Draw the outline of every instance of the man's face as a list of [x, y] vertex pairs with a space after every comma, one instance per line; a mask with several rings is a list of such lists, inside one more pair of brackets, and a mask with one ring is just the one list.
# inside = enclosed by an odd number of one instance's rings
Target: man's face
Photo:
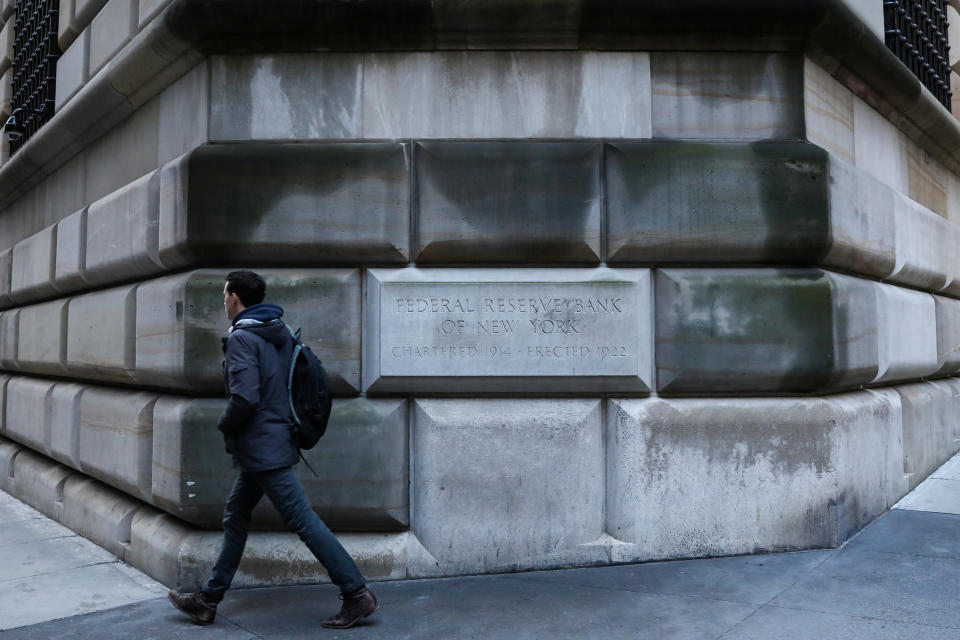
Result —
[[239, 312], [244, 308], [238, 296], [234, 293], [227, 292], [227, 283], [225, 283], [223, 291], [224, 301], [224, 307], [227, 317], [232, 321]]

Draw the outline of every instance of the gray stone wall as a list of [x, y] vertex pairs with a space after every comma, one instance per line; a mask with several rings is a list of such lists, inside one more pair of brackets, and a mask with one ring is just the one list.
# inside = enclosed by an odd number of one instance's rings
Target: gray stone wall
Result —
[[[184, 53], [167, 33], [181, 2], [63, 2], [56, 129], [88, 119], [105, 76], [135, 96], [97, 136], [80, 129], [40, 179], [0, 187], [0, 462], [0, 486], [172, 586], [196, 587], [216, 555], [222, 506], [234, 474], [213, 424], [224, 404], [219, 368], [223, 277], [233, 267], [255, 268], [265, 274], [269, 296], [325, 362], [336, 399], [328, 437], [306, 456], [319, 475], [298, 471], [313, 508], [339, 533], [371, 579], [390, 579], [839, 546], [960, 448], [960, 260], [960, 180], [957, 163], [897, 113], [881, 114], [820, 61], [785, 45], [763, 50], [483, 50], [286, 52]], [[239, 585], [318, 581], [324, 577], [267, 505], [260, 505]], [[165, 53], [172, 72], [138, 94], [126, 64]], [[11, 181], [51, 143], [38, 137], [0, 170]]]

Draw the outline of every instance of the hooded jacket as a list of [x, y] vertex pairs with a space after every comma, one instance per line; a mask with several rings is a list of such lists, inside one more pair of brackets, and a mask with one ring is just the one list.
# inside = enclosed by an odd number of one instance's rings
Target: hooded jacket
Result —
[[292, 423], [287, 386], [288, 368], [294, 345], [285, 323], [281, 319], [284, 310], [277, 305], [262, 303], [248, 307], [236, 316], [225, 341], [223, 371], [229, 403], [217, 424], [236, 463], [244, 471], [259, 472], [291, 466], [298, 461], [299, 451], [292, 438]]

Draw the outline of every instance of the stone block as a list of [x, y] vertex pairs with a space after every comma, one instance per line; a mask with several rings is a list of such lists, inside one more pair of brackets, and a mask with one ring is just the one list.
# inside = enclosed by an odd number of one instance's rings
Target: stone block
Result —
[[423, 392], [427, 393], [608, 391], [643, 392], [652, 388], [650, 301], [650, 272], [642, 269], [412, 269], [367, 271], [364, 310], [364, 390], [370, 393]]
[[[139, 31], [138, 18], [138, 0], [109, 0], [90, 22], [90, 41], [89, 62], [90, 76], [94, 75], [103, 66]], [[82, 0], [78, 0], [78, 4], [82, 4]]]
[[5, 374], [0, 374], [0, 434], [4, 434], [6, 431], [6, 411], [7, 385], [12, 376]]
[[364, 137], [389, 139], [410, 138], [649, 138], [651, 129], [650, 94], [650, 56], [645, 52], [555, 51], [450, 51], [446, 52], [381, 53], [364, 56], [362, 100]]
[[926, 150], [906, 135], [901, 133], [906, 154], [906, 162], [908, 190], [903, 191], [914, 201], [942, 216], [947, 216], [947, 208], [949, 184], [951, 174], [943, 165]]
[[126, 285], [119, 287], [73, 297], [69, 302], [66, 359], [67, 370], [72, 376], [97, 380], [129, 382], [135, 378], [136, 356], [137, 285]]
[[13, 247], [0, 252], [0, 307], [8, 307], [13, 304], [10, 298], [12, 271], [12, 267]]
[[7, 370], [15, 370], [18, 368], [17, 363], [17, 356], [19, 321], [20, 309], [13, 309], [0, 313], [0, 369]]
[[953, 299], [940, 296], [934, 296], [936, 319], [938, 370], [934, 373], [939, 376], [952, 376], [960, 373], [960, 300]]
[[51, 403], [50, 396], [55, 383], [47, 380], [22, 377], [14, 377], [7, 382], [5, 391], [6, 405], [5, 433], [9, 437], [41, 453], [47, 453], [49, 440]]
[[12, 114], [13, 108], [13, 88], [12, 86], [13, 72], [12, 67], [0, 76], [0, 112], [5, 120]]
[[85, 268], [86, 250], [86, 225], [87, 211], [85, 207], [63, 219], [56, 226], [56, 255], [53, 286], [61, 293], [71, 292], [85, 287], [86, 283], [82, 275]]
[[795, 139], [804, 137], [803, 57], [797, 54], [738, 52], [655, 52], [651, 54], [652, 100], [652, 137], [659, 138], [736, 139]]
[[621, 559], [668, 559], [770, 552], [837, 546], [891, 505], [904, 490], [902, 468], [899, 464], [899, 405], [865, 391], [824, 398], [750, 398], [610, 400], [608, 409], [606, 526], [610, 536], [620, 541]]
[[365, 56], [358, 53], [234, 55], [212, 57], [211, 73], [210, 136], [212, 140], [286, 140], [382, 138], [391, 136], [363, 135], [361, 96]]
[[854, 106], [855, 163], [858, 168], [865, 171], [884, 184], [899, 192], [907, 192], [906, 165], [906, 155], [900, 144], [900, 136], [896, 127], [889, 121], [859, 98], [854, 97]]
[[150, 393], [90, 387], [82, 394], [80, 404], [80, 421], [78, 431], [78, 454], [82, 471], [114, 487], [141, 499], [149, 500], [151, 493], [152, 422], [153, 408], [157, 396]]
[[154, 19], [172, 0], [139, 0], [138, 14], [139, 20], [139, 27], [142, 29], [148, 23]]
[[612, 262], [760, 262], [811, 263], [826, 250], [831, 225], [826, 207], [829, 187], [827, 154], [813, 145], [794, 142], [722, 143], [666, 141], [612, 143], [606, 149], [606, 170], [608, 209], [608, 259]]
[[208, 114], [210, 106], [210, 65], [208, 60], [198, 64], [157, 96], [157, 157], [158, 165], [162, 165], [194, 149], [208, 141], [208, 131], [209, 120], [205, 115], [197, 118], [197, 114]]
[[806, 392], [867, 382], [877, 373], [877, 341], [875, 292], [869, 287], [858, 286], [856, 279], [817, 270], [792, 269], [660, 269], [656, 275], [656, 354], [658, 390], [673, 393], [752, 391]]
[[595, 400], [506, 400], [449, 399], [416, 401], [412, 438], [413, 473], [411, 528], [444, 573], [488, 572], [540, 567], [562, 562], [603, 535], [604, 501], [604, 450], [600, 403]]
[[24, 450], [22, 446], [6, 438], [0, 437], [0, 491], [13, 494], [13, 482], [16, 457]]
[[20, 308], [17, 323], [17, 339], [16, 364], [18, 369], [26, 372], [45, 375], [63, 375], [65, 371], [67, 332], [67, 314], [69, 299], [60, 299], [44, 303]]
[[74, 4], [74, 14], [81, 29], [87, 27], [107, 4], [108, 0], [73, 0]]
[[[136, 361], [137, 379], [142, 384], [192, 391], [223, 392], [221, 339], [229, 325], [223, 310], [222, 291], [228, 269], [218, 270], [200, 270], [141, 283], [137, 295]], [[337, 394], [354, 394], [359, 391], [360, 373], [361, 292], [359, 271], [350, 269], [302, 270], [282, 269], [260, 270], [267, 284], [267, 300], [285, 308], [284, 319], [294, 328], [302, 329], [301, 337], [324, 363], [331, 389]]]
[[[406, 401], [401, 399], [370, 400], [368, 399], [336, 400], [326, 435], [316, 448], [303, 454], [318, 476], [303, 467], [298, 468], [298, 475], [309, 502], [322, 519], [334, 530], [378, 531], [404, 529], [408, 524], [408, 454]], [[204, 528], [219, 528], [225, 503], [236, 476], [230, 457], [223, 453], [222, 435], [214, 427], [226, 404], [223, 400], [162, 396], [155, 406], [152, 487], [152, 502], [177, 517]], [[263, 500], [254, 513], [254, 528], [286, 530], [270, 501]]]
[[581, 262], [595, 263], [600, 261], [600, 145], [593, 143], [559, 142], [458, 142], [421, 142], [416, 149], [418, 204], [416, 261], [421, 262], [471, 262], [475, 263], [518, 262], [546, 263]]
[[0, 20], [7, 21], [15, 12], [16, 0], [0, 0]]
[[[149, 101], [86, 147], [83, 154], [85, 170], [85, 192], [83, 201], [64, 211], [63, 216], [85, 205], [123, 193], [125, 188], [152, 174], [158, 168], [160, 114], [161, 100], [154, 99]], [[134, 229], [141, 229], [148, 226], [148, 221], [139, 221]], [[146, 195], [138, 195], [141, 199], [146, 199]], [[198, 119], [195, 111], [192, 119]], [[137, 204], [138, 208], [145, 205]]]
[[53, 225], [17, 243], [13, 248], [11, 278], [11, 299], [17, 303], [21, 303], [55, 295], [56, 292], [52, 284], [54, 278], [56, 249], [56, 225]]
[[876, 287], [879, 314], [878, 333], [879, 357], [879, 371], [874, 383], [916, 379], [933, 374], [938, 368], [936, 308], [933, 295], [877, 282]]
[[158, 221], [159, 171], [155, 171], [90, 205], [87, 213], [86, 266], [83, 276], [90, 285], [109, 284], [119, 279], [142, 278], [159, 272], [163, 269], [158, 257]]
[[893, 272], [887, 277], [891, 280], [935, 292], [945, 287], [952, 279], [950, 262], [956, 250], [956, 246], [951, 246], [950, 224], [942, 217], [901, 194], [897, 193], [895, 197], [895, 236], [896, 262]]
[[12, 66], [14, 57], [15, 19], [10, 19], [5, 22], [0, 30], [0, 73], [3, 73]]
[[952, 247], [960, 246], [960, 222], [947, 221], [947, 237], [945, 241], [949, 249], [946, 255], [946, 266], [949, 282], [941, 291], [946, 294], [955, 297], [960, 297], [960, 252], [953, 251]]
[[[90, 76], [88, 64], [90, 48], [90, 28], [83, 30], [78, 36], [74, 35], [68, 47], [57, 61], [57, 77], [55, 99], [55, 105], [58, 112], [84, 85]], [[65, 35], [61, 34], [62, 41]]]
[[85, 183], [86, 166], [85, 155], [81, 152], [65, 163], [47, 178], [41, 186], [44, 195], [41, 207], [44, 213], [44, 217], [52, 221], [59, 221], [87, 206]]
[[810, 59], [805, 56], [803, 65], [804, 77], [804, 117], [806, 128], [806, 139], [852, 164], [855, 162], [854, 119], [854, 94], [825, 70]]
[[120, 558], [124, 556], [131, 540], [131, 525], [134, 515], [144, 506], [142, 502], [132, 499], [124, 494], [92, 479], [77, 475], [69, 477], [63, 488], [63, 504], [61, 512], [61, 523]]
[[47, 443], [47, 455], [73, 468], [80, 468], [79, 444], [80, 402], [83, 392], [88, 388], [84, 385], [64, 382], [57, 382], [48, 396], [49, 410], [49, 423]]
[[83, 29], [77, 24], [75, 16], [75, 10], [76, 0], [60, 0], [58, 7], [58, 44], [61, 52], [66, 52], [71, 45]]
[[872, 33], [878, 38], [882, 40], [884, 37], [884, 13], [882, 5], [879, 5], [871, 0], [842, 0], [842, 3], [855, 13], [869, 28]]
[[955, 438], [955, 419], [952, 415], [956, 408], [952, 388], [945, 383], [921, 382], [915, 384], [899, 385], [894, 388], [901, 397], [902, 411], [902, 434], [904, 455], [903, 470], [908, 479], [911, 491], [938, 468], [957, 451], [958, 444]]
[[67, 468], [52, 461], [47, 457], [25, 449], [16, 456], [14, 467], [14, 474], [11, 494], [52, 519], [59, 520], [63, 501], [63, 488], [66, 481], [73, 473]]
[[353, 144], [255, 144], [206, 146], [163, 167], [160, 227], [162, 261], [169, 266], [216, 262], [292, 266], [297, 264], [385, 262], [406, 262], [409, 251], [409, 149], [402, 143], [357, 143]]

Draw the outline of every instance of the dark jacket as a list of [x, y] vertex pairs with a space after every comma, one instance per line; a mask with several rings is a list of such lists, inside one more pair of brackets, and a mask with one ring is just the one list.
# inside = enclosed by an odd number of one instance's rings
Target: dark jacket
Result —
[[223, 369], [228, 399], [227, 407], [218, 424], [236, 464], [243, 470], [257, 472], [287, 467], [297, 463], [299, 451], [292, 438], [292, 423], [287, 386], [288, 368], [294, 345], [287, 328], [282, 319], [283, 309], [274, 304], [258, 304], [247, 308], [236, 316], [224, 346], [225, 359]]

